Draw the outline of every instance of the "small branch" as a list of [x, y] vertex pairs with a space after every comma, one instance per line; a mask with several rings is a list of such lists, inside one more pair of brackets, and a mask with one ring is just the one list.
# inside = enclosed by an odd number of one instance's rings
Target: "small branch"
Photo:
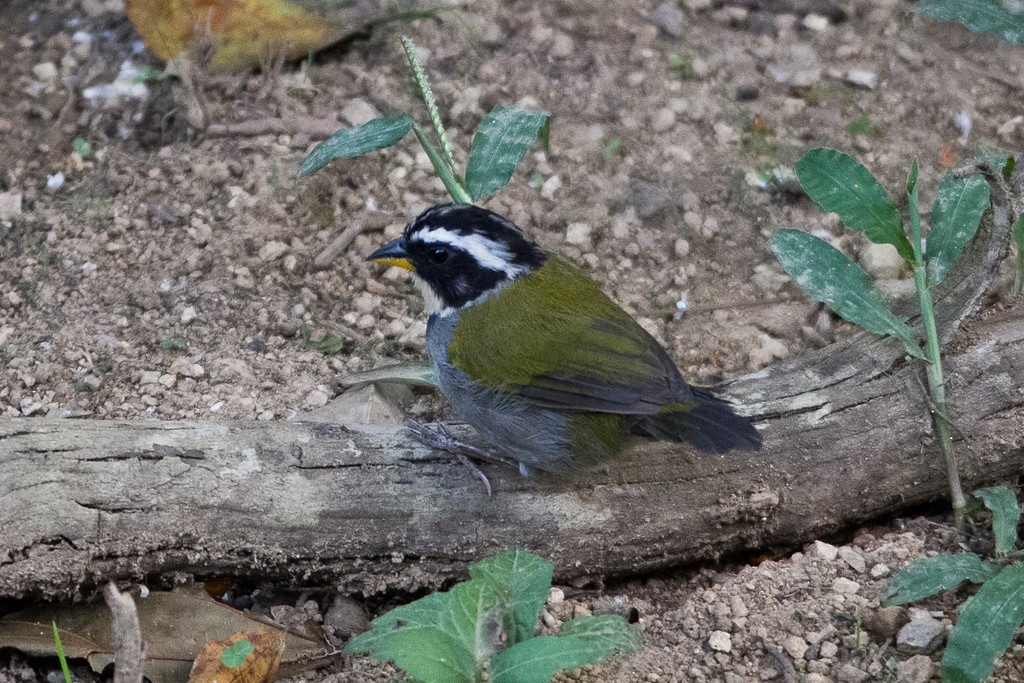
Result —
[[130, 595], [120, 592], [114, 583], [110, 582], [103, 589], [104, 599], [111, 611], [115, 667], [113, 683], [141, 683], [143, 679], [144, 647], [136, 606]]
[[285, 119], [277, 118], [254, 119], [235, 123], [226, 123], [210, 124], [205, 131], [208, 136], [217, 137], [252, 137], [266, 135], [272, 135], [304, 133], [312, 139], [326, 139], [335, 133], [341, 125], [336, 120], [324, 119], [306, 116]]
[[367, 227], [365, 223], [359, 221], [350, 224], [326, 247], [314, 258], [313, 264], [315, 269], [322, 270], [331, 266], [335, 258], [343, 252], [352, 242], [356, 237], [364, 231]]

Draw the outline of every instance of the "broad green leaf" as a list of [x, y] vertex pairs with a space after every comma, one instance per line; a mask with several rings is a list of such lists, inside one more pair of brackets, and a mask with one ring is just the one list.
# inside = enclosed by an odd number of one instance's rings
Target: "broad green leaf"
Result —
[[903, 230], [902, 219], [896, 206], [892, 203], [884, 189], [869, 171], [851, 156], [831, 149], [818, 148], [807, 153], [795, 166], [801, 186], [811, 199], [825, 211], [837, 213], [847, 227], [863, 230], [872, 242], [892, 244], [904, 260], [913, 263], [913, 250]]
[[[463, 629], [452, 628], [452, 612], [461, 601], [454, 601], [450, 593], [434, 593], [412, 603], [394, 609], [371, 622], [371, 629], [353, 638], [346, 647], [347, 652], [368, 653], [380, 661], [391, 661], [398, 667], [424, 683], [475, 683], [477, 679], [478, 665], [472, 649], [472, 641], [461, 640]], [[476, 613], [461, 616], [471, 630], [476, 618]]]
[[1024, 15], [1011, 11], [996, 0], [924, 0], [915, 8], [916, 12], [942, 19], [959, 22], [974, 32], [986, 32], [994, 34], [1003, 40], [1024, 48]]
[[973, 583], [983, 583], [989, 580], [998, 572], [998, 568], [991, 564], [982, 562], [978, 556], [970, 553], [956, 554], [943, 553], [934, 556], [919, 559], [897, 573], [890, 582], [886, 590], [884, 598], [887, 604], [895, 605], [912, 603], [947, 590], [955, 589], [967, 580]]
[[641, 642], [639, 630], [625, 622], [620, 616], [604, 615], [593, 617], [580, 617], [564, 624], [559, 636], [541, 636], [527, 640], [497, 654], [491, 661], [490, 672], [491, 683], [547, 683], [556, 671], [601, 662], [617, 652], [631, 652], [639, 649]]
[[995, 486], [973, 492], [974, 496], [980, 499], [992, 514], [996, 553], [1001, 556], [1006, 554], [1013, 549], [1017, 539], [1017, 529], [1020, 519], [1021, 513], [1015, 494], [1008, 488], [1004, 486]]
[[486, 582], [502, 595], [504, 611], [512, 616], [512, 628], [508, 638], [509, 645], [533, 638], [541, 610], [548, 596], [552, 578], [553, 564], [522, 549], [513, 549], [501, 555], [485, 559], [471, 566], [468, 571], [473, 579]]
[[1015, 564], [1006, 567], [995, 576], [984, 583], [975, 595], [967, 601], [961, 609], [956, 625], [950, 634], [942, 660], [943, 681], [980, 683], [993, 673], [995, 659], [1005, 652], [1016, 632], [1024, 621], [1024, 564]]
[[527, 152], [545, 130], [551, 115], [546, 111], [525, 110], [511, 105], [499, 105], [486, 115], [473, 138], [466, 169], [466, 186], [473, 201], [478, 202], [504, 187]]
[[1014, 239], [1020, 251], [1024, 251], [1024, 214], [1021, 214], [1018, 218], [1014, 231]]
[[874, 333], [893, 336], [902, 342], [907, 352], [916, 357], [926, 359], [911, 328], [890, 310], [869, 276], [852, 260], [823, 240], [798, 230], [782, 228], [770, 239], [769, 246], [789, 275], [816, 300], [824, 302], [840, 316]]
[[387, 119], [374, 119], [356, 128], [343, 128], [334, 133], [331, 137], [317, 145], [304, 159], [299, 170], [299, 178], [311, 174], [329, 163], [332, 159], [353, 157], [390, 146], [396, 143], [409, 132], [413, 125], [413, 118], [407, 114], [398, 117]]
[[982, 176], [959, 178], [948, 172], [940, 182], [930, 217], [930, 229], [927, 241], [928, 286], [937, 286], [960, 257], [966, 245], [976, 233], [982, 216], [989, 204], [989, 185]]

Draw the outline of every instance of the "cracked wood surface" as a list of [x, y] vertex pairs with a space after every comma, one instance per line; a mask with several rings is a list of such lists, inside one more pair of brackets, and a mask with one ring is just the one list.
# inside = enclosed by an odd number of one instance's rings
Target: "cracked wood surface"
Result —
[[[946, 480], [926, 412], [922, 366], [905, 362], [898, 342], [861, 335], [724, 384], [722, 394], [740, 404], [762, 430], [766, 444], [759, 453], [696, 454], [680, 444], [642, 442], [605, 468], [570, 481], [546, 476], [526, 480], [507, 467], [484, 466], [494, 488], [493, 498], [458, 462], [413, 443], [398, 426], [348, 426], [317, 423], [0, 420], [0, 596], [78, 597], [108, 579], [174, 579], [183, 575], [257, 577], [366, 593], [433, 586], [464, 574], [466, 563], [510, 545], [524, 546], [554, 561], [559, 581], [580, 582], [635, 574], [735, 553], [790, 547], [945, 494]], [[965, 486], [1019, 475], [1024, 464], [1024, 312], [1018, 307], [973, 323], [947, 353], [947, 391]], [[1006, 255], [1009, 229], [994, 185], [996, 211], [938, 297], [943, 338], [948, 341], [980, 304]]]

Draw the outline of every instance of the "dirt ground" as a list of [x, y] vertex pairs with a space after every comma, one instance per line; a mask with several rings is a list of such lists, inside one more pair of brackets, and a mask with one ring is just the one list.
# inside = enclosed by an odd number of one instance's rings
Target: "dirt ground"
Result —
[[[906, 0], [823, 0], [638, 2], [477, 2], [415, 21], [386, 24], [307, 63], [244, 75], [197, 73], [193, 100], [176, 79], [121, 78], [146, 96], [104, 97], [92, 88], [114, 82], [126, 62], [161, 70], [115, 2], [7, 0], [0, 40], [0, 172], [0, 415], [11, 418], [284, 419], [328, 404], [339, 375], [423, 354], [424, 306], [404, 274], [364, 262], [365, 255], [446, 194], [411, 136], [396, 148], [331, 166], [307, 179], [296, 179], [299, 163], [324, 130], [402, 111], [421, 114], [397, 38], [406, 32], [419, 46], [461, 159], [480, 117], [498, 103], [519, 103], [552, 111], [551, 150], [533, 149], [507, 189], [486, 204], [581, 265], [667, 346], [688, 380], [705, 384], [760, 368], [846, 332], [789, 283], [765, 244], [779, 226], [817, 230], [854, 255], [861, 247], [786, 185], [772, 181], [813, 146], [832, 146], [855, 154], [891, 188], [900, 188], [915, 155], [922, 165], [921, 195], [927, 203], [945, 167], [983, 147], [1012, 150], [1024, 148], [1024, 53], [986, 36], [911, 14]], [[956, 545], [947, 528], [930, 521], [879, 520], [879, 524], [790, 556], [635, 580], [594, 594], [565, 587], [566, 601], [548, 607], [556, 621], [582, 612], [636, 606], [647, 638], [642, 652], [559, 677], [567, 681], [935, 681], [936, 647], [897, 647], [895, 633], [911, 615], [878, 607], [888, 576], [911, 559]], [[393, 670], [356, 658], [305, 680], [390, 681]], [[1024, 648], [1014, 644], [993, 681], [1024, 681]], [[34, 675], [17, 654], [0, 652], [0, 680], [31, 680]], [[352, 224], [364, 231], [336, 258], [316, 260]], [[867, 259], [890, 292], [906, 287], [906, 274]], [[955, 603], [934, 602], [915, 617], [950, 625]], [[411, 409], [423, 417], [444, 416], [441, 402], [425, 395]], [[278, 118], [306, 121], [275, 132], [264, 124]], [[197, 110], [211, 128], [195, 129]]]

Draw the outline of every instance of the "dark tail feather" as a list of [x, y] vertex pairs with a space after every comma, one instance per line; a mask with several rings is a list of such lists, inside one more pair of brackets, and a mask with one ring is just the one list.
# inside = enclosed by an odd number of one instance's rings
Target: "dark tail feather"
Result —
[[715, 396], [703, 388], [693, 387], [692, 392], [697, 405], [688, 411], [671, 412], [644, 418], [634, 426], [634, 431], [661, 440], [672, 440], [689, 442], [700, 450], [718, 453], [723, 453], [732, 450], [758, 450], [761, 445], [761, 437], [749, 420], [734, 413], [730, 403]]

